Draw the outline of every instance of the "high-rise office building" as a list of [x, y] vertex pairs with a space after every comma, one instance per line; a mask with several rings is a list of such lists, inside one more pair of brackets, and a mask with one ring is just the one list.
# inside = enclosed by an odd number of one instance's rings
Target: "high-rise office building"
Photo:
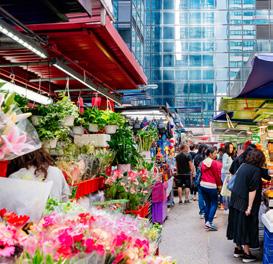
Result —
[[[145, 0], [145, 14], [145, 22], [143, 34], [144, 40], [144, 69], [150, 83], [158, 83], [158, 89], [150, 91], [151, 99], [146, 103], [160, 105], [168, 103], [171, 107], [182, 108], [187, 108], [192, 110], [180, 114], [185, 126], [209, 126], [213, 116], [217, 113], [217, 104], [222, 96], [228, 95], [233, 96], [241, 89], [247, 78], [250, 68], [249, 61], [255, 52], [273, 52], [273, 26], [271, 25], [273, 18], [273, 1], [268, 0], [150, 0]], [[132, 1], [125, 1], [130, 2], [133, 9]]]
[[134, 54], [139, 63], [142, 65], [144, 64], [144, 27], [145, 17], [144, 0], [114, 0], [113, 3], [114, 10], [114, 14], [116, 19], [115, 25], [120, 34], [130, 49]]

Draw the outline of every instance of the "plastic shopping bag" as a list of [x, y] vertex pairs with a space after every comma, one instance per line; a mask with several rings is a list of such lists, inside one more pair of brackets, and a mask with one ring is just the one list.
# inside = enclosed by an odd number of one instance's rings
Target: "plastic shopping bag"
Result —
[[221, 192], [221, 195], [224, 197], [229, 197], [231, 196], [231, 192], [228, 188], [228, 183], [231, 177], [232, 177], [231, 174], [226, 174], [226, 176], [224, 180]]
[[5, 208], [10, 211], [14, 212], [20, 215], [28, 215], [32, 221], [37, 221], [41, 218], [45, 208], [53, 183], [52, 181], [45, 182], [25, 180], [4, 178], [0, 178], [0, 209]]

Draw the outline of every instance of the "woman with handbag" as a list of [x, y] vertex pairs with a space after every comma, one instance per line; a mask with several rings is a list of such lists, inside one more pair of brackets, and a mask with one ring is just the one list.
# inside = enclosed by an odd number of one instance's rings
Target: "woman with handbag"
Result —
[[234, 257], [242, 257], [242, 261], [246, 263], [256, 261], [256, 257], [251, 254], [250, 249], [259, 247], [258, 230], [258, 215], [261, 202], [262, 182], [262, 178], [264, 175], [263, 167], [265, 163], [265, 157], [263, 152], [257, 149], [253, 149], [248, 153], [244, 163], [240, 167], [236, 173], [236, 177], [233, 185], [230, 203], [227, 233], [227, 237], [229, 240], [233, 240], [236, 245], [234, 252]]

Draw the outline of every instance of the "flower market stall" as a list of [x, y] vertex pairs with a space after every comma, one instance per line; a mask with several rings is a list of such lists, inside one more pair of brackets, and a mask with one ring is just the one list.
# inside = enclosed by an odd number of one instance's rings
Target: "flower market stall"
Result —
[[[96, 108], [89, 108], [81, 115], [77, 106], [65, 94], [61, 94], [58, 100], [49, 105], [32, 105], [24, 99], [13, 94], [1, 94], [1, 162], [9, 160], [8, 172], [13, 169], [12, 165], [16, 158], [40, 148], [42, 144], [55, 160], [55, 165], [62, 170], [71, 191], [70, 201], [62, 202], [55, 199], [49, 199], [45, 208], [41, 212], [42, 217], [33, 216], [32, 212], [37, 204], [33, 202], [26, 212], [31, 212], [26, 214], [18, 201], [11, 206], [14, 196], [9, 196], [9, 204], [5, 198], [0, 200], [0, 260], [6, 263], [137, 263], [173, 263], [173, 259], [154, 256], [157, 251], [162, 227], [158, 225], [152, 225], [148, 218], [150, 206], [151, 191], [158, 177], [154, 170], [154, 162], [150, 160], [145, 160], [142, 156], [132, 130], [126, 123], [126, 119], [121, 115], [110, 110], [100, 110]], [[9, 186], [2, 193], [3, 197], [17, 188], [25, 181], [28, 185], [37, 186], [30, 180], [24, 180], [4, 179], [0, 181], [0, 186]], [[39, 193], [39, 188], [34, 187], [40, 208], [44, 207], [41, 197], [48, 197], [49, 192]], [[50, 183], [36, 183], [44, 190], [46, 184], [50, 189]], [[27, 192], [25, 199], [30, 199], [31, 192]], [[151, 145], [154, 138], [144, 144]], [[25, 191], [20, 186], [22, 194]]]

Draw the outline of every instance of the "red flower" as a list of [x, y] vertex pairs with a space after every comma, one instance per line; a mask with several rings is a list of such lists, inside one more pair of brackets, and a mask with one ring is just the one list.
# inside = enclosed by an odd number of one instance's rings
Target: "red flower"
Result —
[[113, 242], [116, 247], [120, 247], [123, 246], [124, 243], [130, 240], [128, 236], [124, 233], [122, 232], [121, 234], [117, 235]]
[[73, 237], [74, 242], [81, 242], [83, 238], [83, 234], [79, 234], [74, 236]]
[[120, 252], [116, 257], [113, 262], [112, 264], [117, 264], [121, 262], [123, 259], [124, 261], [124, 256], [122, 252]]
[[86, 253], [90, 253], [96, 250], [96, 247], [93, 239], [89, 238], [85, 241], [86, 250], [85, 251]]
[[28, 221], [29, 220], [29, 216], [23, 215], [18, 216], [18, 215], [12, 212], [10, 213], [5, 213], [3, 218], [4, 218], [5, 221], [9, 224], [16, 227], [21, 227], [25, 225]]
[[61, 234], [60, 234], [58, 238], [61, 244], [63, 244], [64, 247], [68, 247], [67, 248], [72, 246], [73, 244], [73, 240], [72, 236], [68, 234], [67, 230], [66, 230]]
[[4, 208], [3, 207], [0, 211], [0, 217], [3, 218], [7, 212], [8, 211]]

